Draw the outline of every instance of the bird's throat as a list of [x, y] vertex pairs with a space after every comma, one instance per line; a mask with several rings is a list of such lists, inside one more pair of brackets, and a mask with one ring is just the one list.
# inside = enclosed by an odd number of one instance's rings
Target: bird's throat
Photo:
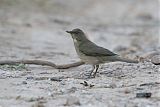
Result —
[[73, 42], [76, 43], [77, 43], [77, 41], [74, 37], [73, 39]]

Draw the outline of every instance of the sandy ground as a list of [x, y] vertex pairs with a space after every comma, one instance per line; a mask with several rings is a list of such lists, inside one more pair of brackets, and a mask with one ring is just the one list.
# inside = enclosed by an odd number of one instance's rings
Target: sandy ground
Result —
[[[13, 0], [13, 2], [6, 0], [0, 0], [0, 60], [5, 60], [10, 59], [14, 60], [19, 59], [38, 59], [51, 61], [57, 64], [65, 64], [75, 62], [80, 60], [77, 55], [74, 49], [73, 43], [70, 36], [64, 31], [76, 28], [81, 28], [87, 33], [89, 38], [97, 44], [113, 51], [123, 56], [135, 59], [138, 56], [142, 56], [149, 59], [160, 52], [159, 15], [159, 4], [158, 0], [78, 0], [22, 0]], [[60, 70], [49, 67], [32, 65], [4, 66], [0, 66], [0, 107], [62, 107], [66, 106], [77, 107], [152, 107], [160, 107], [160, 65], [155, 65], [148, 61], [147, 61], [136, 64], [123, 63], [121, 62], [107, 63], [102, 65], [96, 78], [88, 79], [87, 76], [91, 67], [90, 65], [84, 65], [77, 67], [64, 70]], [[136, 93], [140, 92], [151, 92], [152, 94], [151, 98], [136, 98]], [[89, 85], [88, 87], [83, 84], [85, 80]]]

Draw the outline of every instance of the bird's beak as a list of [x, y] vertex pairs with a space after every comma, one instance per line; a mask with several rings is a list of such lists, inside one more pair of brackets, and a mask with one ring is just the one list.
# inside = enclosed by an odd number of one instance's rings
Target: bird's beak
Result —
[[71, 34], [73, 32], [71, 31], [66, 31], [66, 32]]

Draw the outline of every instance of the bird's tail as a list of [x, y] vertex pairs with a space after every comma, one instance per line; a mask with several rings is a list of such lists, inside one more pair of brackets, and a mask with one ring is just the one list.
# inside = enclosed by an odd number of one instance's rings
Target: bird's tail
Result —
[[132, 60], [127, 58], [123, 58], [118, 56], [116, 59], [118, 61], [120, 61], [130, 63], [138, 63], [138, 60]]

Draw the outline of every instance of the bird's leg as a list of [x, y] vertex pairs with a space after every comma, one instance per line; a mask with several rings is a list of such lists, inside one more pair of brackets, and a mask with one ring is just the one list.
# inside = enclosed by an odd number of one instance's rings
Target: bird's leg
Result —
[[91, 77], [93, 72], [95, 69], [95, 65], [93, 65], [93, 68], [90, 73], [89, 77]]
[[93, 75], [95, 77], [97, 72], [99, 68], [99, 65], [95, 65], [95, 71]]

